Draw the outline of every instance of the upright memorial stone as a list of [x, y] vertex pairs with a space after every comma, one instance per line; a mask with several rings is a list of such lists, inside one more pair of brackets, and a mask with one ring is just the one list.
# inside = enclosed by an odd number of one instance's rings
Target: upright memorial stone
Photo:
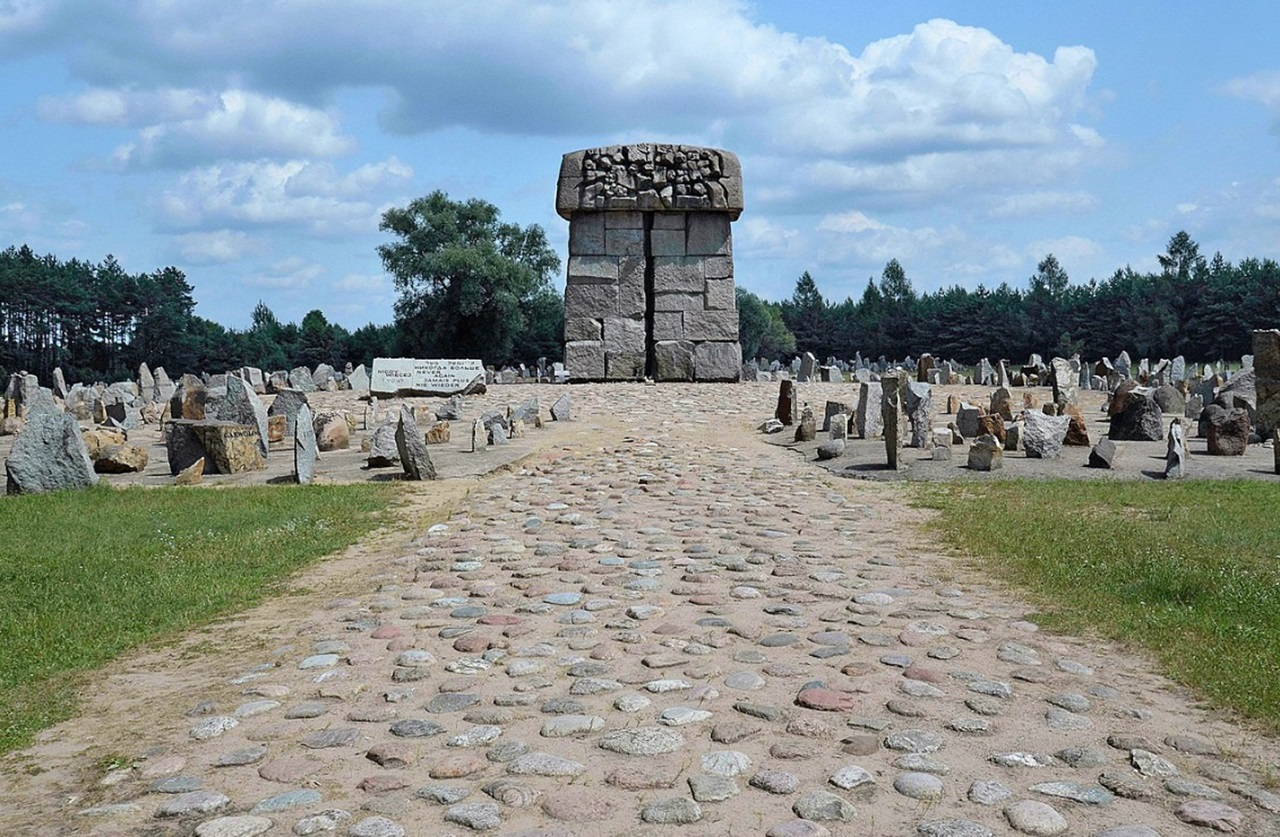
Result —
[[39, 493], [69, 489], [86, 488], [97, 484], [98, 478], [77, 422], [70, 414], [59, 412], [40, 412], [30, 416], [26, 426], [17, 436], [5, 465], [7, 480], [7, 494]]
[[1076, 385], [1078, 381], [1078, 373], [1074, 372], [1068, 360], [1060, 357], [1056, 357], [1050, 362], [1052, 391], [1055, 403], [1060, 410], [1065, 409], [1067, 405], [1075, 403], [1077, 399]]
[[300, 484], [310, 484], [314, 481], [316, 463], [318, 458], [318, 449], [311, 410], [305, 401], [300, 404], [295, 415], [295, 427], [296, 425], [294, 468], [296, 482]]
[[910, 426], [910, 437], [909, 446], [924, 449], [928, 448], [932, 416], [932, 404], [930, 384], [916, 381], [905, 381], [903, 386], [907, 416]]
[[717, 149], [678, 145], [641, 143], [576, 151], [563, 156], [556, 199], [558, 213], [570, 222], [565, 309], [565, 364], [571, 380], [627, 380], [649, 375], [658, 380], [689, 380], [708, 381], [737, 381], [742, 364], [734, 287], [730, 222], [738, 219], [743, 207], [740, 163], [735, 154]]
[[1254, 330], [1253, 335], [1253, 366], [1255, 378], [1257, 431], [1262, 438], [1269, 438], [1280, 425], [1280, 330]]
[[855, 415], [855, 424], [857, 432], [860, 438], [867, 439], [880, 435], [882, 431], [882, 424], [880, 416], [880, 404], [882, 397], [882, 386], [880, 382], [865, 382], [860, 385], [860, 393]]
[[798, 421], [798, 405], [793, 381], [788, 380], [779, 381], [779, 393], [775, 416], [783, 425], [792, 426]]
[[896, 470], [900, 467], [899, 456], [902, 443], [901, 436], [903, 429], [903, 391], [906, 387], [906, 376], [902, 372], [885, 373], [881, 380], [882, 393], [881, 402], [881, 417], [888, 464], [890, 469]]
[[257, 444], [263, 457], [268, 455], [268, 412], [248, 381], [235, 376], [227, 376], [226, 397], [220, 405], [217, 413], [213, 418], [255, 427], [259, 435]]
[[419, 481], [436, 479], [436, 472], [428, 451], [425, 440], [418, 430], [411, 409], [402, 405], [396, 428], [395, 439], [406, 480]]
[[351, 389], [358, 392], [365, 392], [369, 390], [370, 378], [365, 366], [362, 362], [356, 367], [348, 377]]
[[1186, 475], [1186, 452], [1184, 442], [1184, 432], [1180, 419], [1174, 419], [1171, 423], [1168, 434], [1165, 477], [1169, 479], [1183, 479]]
[[1002, 359], [998, 363], [996, 371], [996, 386], [1004, 388], [1008, 388], [1011, 384], [1006, 361]]
[[994, 371], [988, 359], [984, 357], [980, 361], [977, 367], [976, 372], [977, 382], [982, 386], [991, 386], [994, 379]]
[[806, 351], [801, 357], [800, 369], [797, 375], [797, 382], [811, 382], [815, 380], [815, 371], [817, 367], [817, 359], [812, 353]]
[[[298, 390], [288, 389], [282, 389], [276, 395], [267, 413], [268, 417], [285, 416], [285, 435], [295, 435], [298, 418], [302, 406], [308, 406], [309, 402], [306, 394]], [[308, 421], [312, 420], [314, 414], [308, 409]], [[312, 432], [314, 436], [314, 427]]]

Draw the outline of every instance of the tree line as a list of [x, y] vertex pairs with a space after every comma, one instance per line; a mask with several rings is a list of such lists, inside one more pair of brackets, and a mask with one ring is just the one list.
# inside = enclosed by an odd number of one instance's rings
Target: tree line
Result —
[[1185, 230], [1172, 236], [1165, 252], [1157, 256], [1159, 271], [1140, 273], [1127, 266], [1101, 281], [1073, 284], [1053, 254], [1045, 256], [1022, 290], [1003, 283], [992, 289], [980, 284], [972, 290], [956, 286], [918, 295], [898, 260], [888, 261], [878, 282], [871, 278], [860, 297], [834, 302], [824, 298], [810, 273], [801, 274], [789, 300], [769, 303], [744, 290], [739, 296], [741, 339], [745, 358], [785, 359], [798, 352], [810, 351], [820, 359], [853, 357], [901, 359], [926, 352], [972, 365], [982, 358], [1024, 360], [1033, 353], [1097, 359], [1127, 350], [1134, 357], [1185, 357], [1193, 362], [1236, 358], [1251, 351], [1253, 329], [1280, 327], [1280, 266], [1272, 259], [1247, 258], [1234, 265], [1218, 253], [1206, 260]]
[[[477, 357], [492, 365], [562, 358], [563, 299], [551, 283], [561, 267], [540, 226], [503, 223], [496, 207], [482, 200], [454, 201], [440, 191], [384, 213], [381, 228], [395, 237], [377, 250], [398, 291], [394, 322], [348, 330], [313, 309], [298, 323], [282, 323], [262, 301], [253, 309], [249, 328], [232, 330], [196, 314], [191, 284], [176, 266], [131, 275], [110, 255], [98, 263], [35, 254], [27, 245], [0, 250], [0, 378], [21, 369], [49, 380], [53, 369], [61, 366], [68, 381], [130, 379], [143, 361], [176, 374], [254, 366], [267, 370], [372, 362], [375, 356]], [[1218, 254], [1207, 260], [1187, 232], [1178, 232], [1158, 259], [1160, 270], [1141, 274], [1126, 266], [1105, 280], [1073, 285], [1053, 254], [1045, 257], [1025, 287], [951, 287], [920, 295], [896, 258], [855, 299], [827, 300], [808, 271], [799, 276], [791, 298], [774, 303], [738, 287], [737, 296], [743, 357], [785, 360], [806, 350], [821, 358], [900, 358], [925, 352], [971, 364], [983, 357], [1021, 360], [1033, 353], [1098, 358], [1128, 350], [1134, 357], [1185, 357], [1191, 360], [1233, 359], [1250, 351], [1252, 329], [1280, 326], [1280, 267], [1274, 260], [1249, 258], [1233, 265]]]
[[38, 255], [25, 245], [0, 251], [0, 377], [22, 369], [50, 381], [53, 369], [60, 367], [68, 381], [131, 380], [142, 362], [163, 367], [176, 376], [186, 372], [219, 371], [250, 365], [272, 370], [329, 363], [341, 369], [349, 358], [369, 358], [386, 352], [394, 337], [392, 326], [369, 325], [352, 332], [328, 321], [319, 309], [308, 313], [299, 324], [281, 323], [261, 301], [253, 311], [251, 328], [234, 330], [197, 315], [191, 287], [182, 271], [172, 266], [149, 273], [129, 273], [110, 255], [97, 264], [77, 259], [64, 261], [53, 255]]
[[253, 310], [248, 329], [231, 329], [195, 314], [193, 289], [180, 269], [171, 266], [149, 273], [130, 274], [110, 255], [98, 263], [37, 254], [25, 245], [0, 251], [0, 380], [20, 369], [49, 381], [58, 366], [68, 381], [132, 380], [142, 362], [172, 373], [227, 370], [249, 365], [272, 371], [327, 363], [341, 370], [347, 362], [370, 364], [375, 356], [478, 357], [491, 364], [560, 360], [564, 304], [551, 282], [561, 265], [540, 227], [501, 223], [497, 208], [483, 201], [456, 202], [437, 192], [384, 214], [382, 227], [398, 239], [377, 249], [399, 292], [393, 323], [347, 330], [313, 309], [298, 323], [282, 323], [261, 300]]

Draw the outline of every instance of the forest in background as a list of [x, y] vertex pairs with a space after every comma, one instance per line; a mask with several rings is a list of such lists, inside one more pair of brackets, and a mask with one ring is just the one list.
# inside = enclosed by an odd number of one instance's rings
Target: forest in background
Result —
[[1087, 361], [1116, 356], [1126, 349], [1134, 359], [1183, 356], [1190, 361], [1237, 360], [1252, 349], [1252, 329], [1280, 327], [1280, 266], [1272, 259], [1246, 258], [1233, 265], [1218, 253], [1206, 260], [1185, 230], [1172, 236], [1165, 252], [1157, 255], [1159, 271], [1139, 273], [1126, 265], [1105, 279], [1073, 284], [1053, 254], [1044, 258], [1023, 289], [1003, 283], [992, 289], [980, 284], [972, 290], [956, 286], [918, 295], [899, 261], [890, 260], [878, 281], [870, 279], [860, 298], [834, 302], [825, 299], [807, 271], [797, 281], [791, 299], [770, 303], [744, 291], [738, 296], [744, 357], [774, 359], [809, 350], [822, 361], [831, 356], [847, 360], [859, 351], [864, 358], [900, 359], [925, 352], [971, 365], [985, 357], [1023, 362], [1034, 352], [1045, 358], [1078, 354]]
[[[176, 266], [131, 275], [111, 255], [96, 263], [36, 254], [25, 246], [0, 251], [0, 376], [23, 369], [46, 379], [60, 366], [68, 381], [131, 379], [142, 361], [175, 374], [195, 370], [215, 372], [247, 365], [269, 370], [371, 362], [374, 356], [480, 356], [488, 365], [560, 359], [563, 307], [549, 280], [560, 264], [537, 227], [499, 224], [496, 208], [481, 201], [455, 202], [436, 192], [402, 210], [390, 210], [383, 226], [401, 237], [401, 244], [379, 248], [400, 292], [394, 322], [348, 330], [313, 309], [298, 323], [283, 323], [260, 301], [246, 330], [230, 329], [196, 314], [191, 284]], [[808, 350], [820, 358], [901, 358], [926, 352], [972, 365], [982, 358], [1024, 360], [1032, 353], [1100, 359], [1127, 350], [1134, 358], [1183, 356], [1192, 361], [1234, 360], [1250, 351], [1252, 329], [1280, 327], [1280, 266], [1272, 259], [1248, 258], [1234, 264], [1217, 254], [1207, 260], [1187, 233], [1178, 232], [1158, 259], [1160, 270], [1141, 274], [1125, 266], [1106, 279], [1073, 284], [1054, 256], [1045, 256], [1025, 287], [952, 287], [920, 295], [899, 262], [892, 259], [856, 300], [828, 301], [809, 272], [798, 278], [791, 299], [775, 302], [738, 288], [743, 357], [783, 360]], [[422, 230], [450, 232], [432, 239], [433, 270], [423, 273]], [[415, 266], [397, 271], [397, 258]]]

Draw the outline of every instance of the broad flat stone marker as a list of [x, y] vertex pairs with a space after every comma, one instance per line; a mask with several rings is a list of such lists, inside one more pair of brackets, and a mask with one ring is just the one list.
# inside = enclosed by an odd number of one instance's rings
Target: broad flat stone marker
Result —
[[558, 213], [571, 223], [565, 299], [565, 365], [571, 381], [632, 380], [648, 376], [657, 380], [738, 381], [742, 363], [735, 296], [730, 223], [738, 218], [743, 207], [740, 165], [736, 155], [723, 150], [690, 146], [642, 143], [576, 151], [563, 156], [556, 201]]
[[447, 396], [463, 392], [478, 381], [482, 384], [485, 379], [485, 370], [480, 359], [425, 359], [403, 358], [374, 358], [369, 384], [370, 392], [374, 395], [428, 395]]

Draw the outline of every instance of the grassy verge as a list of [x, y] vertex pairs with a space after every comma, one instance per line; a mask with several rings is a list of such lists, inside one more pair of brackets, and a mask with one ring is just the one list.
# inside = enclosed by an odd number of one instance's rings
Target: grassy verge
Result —
[[982, 570], [1033, 592], [1043, 612], [1039, 621], [1052, 629], [1097, 635], [1139, 645], [1152, 653], [1172, 677], [1200, 692], [1217, 705], [1239, 711], [1272, 731], [1280, 731], [1280, 514], [1280, 484], [1243, 480], [1160, 483], [1057, 481], [1002, 481], [979, 485], [922, 486], [918, 502], [941, 512], [950, 544], [976, 556]]
[[36, 731], [71, 716], [84, 674], [131, 647], [257, 603], [274, 590], [281, 579], [315, 559], [344, 548], [379, 524], [379, 513], [395, 500], [390, 486], [362, 484], [343, 486], [271, 486], [201, 490], [113, 490], [105, 487], [88, 491], [0, 498], [0, 657], [0, 753], [25, 745]]

